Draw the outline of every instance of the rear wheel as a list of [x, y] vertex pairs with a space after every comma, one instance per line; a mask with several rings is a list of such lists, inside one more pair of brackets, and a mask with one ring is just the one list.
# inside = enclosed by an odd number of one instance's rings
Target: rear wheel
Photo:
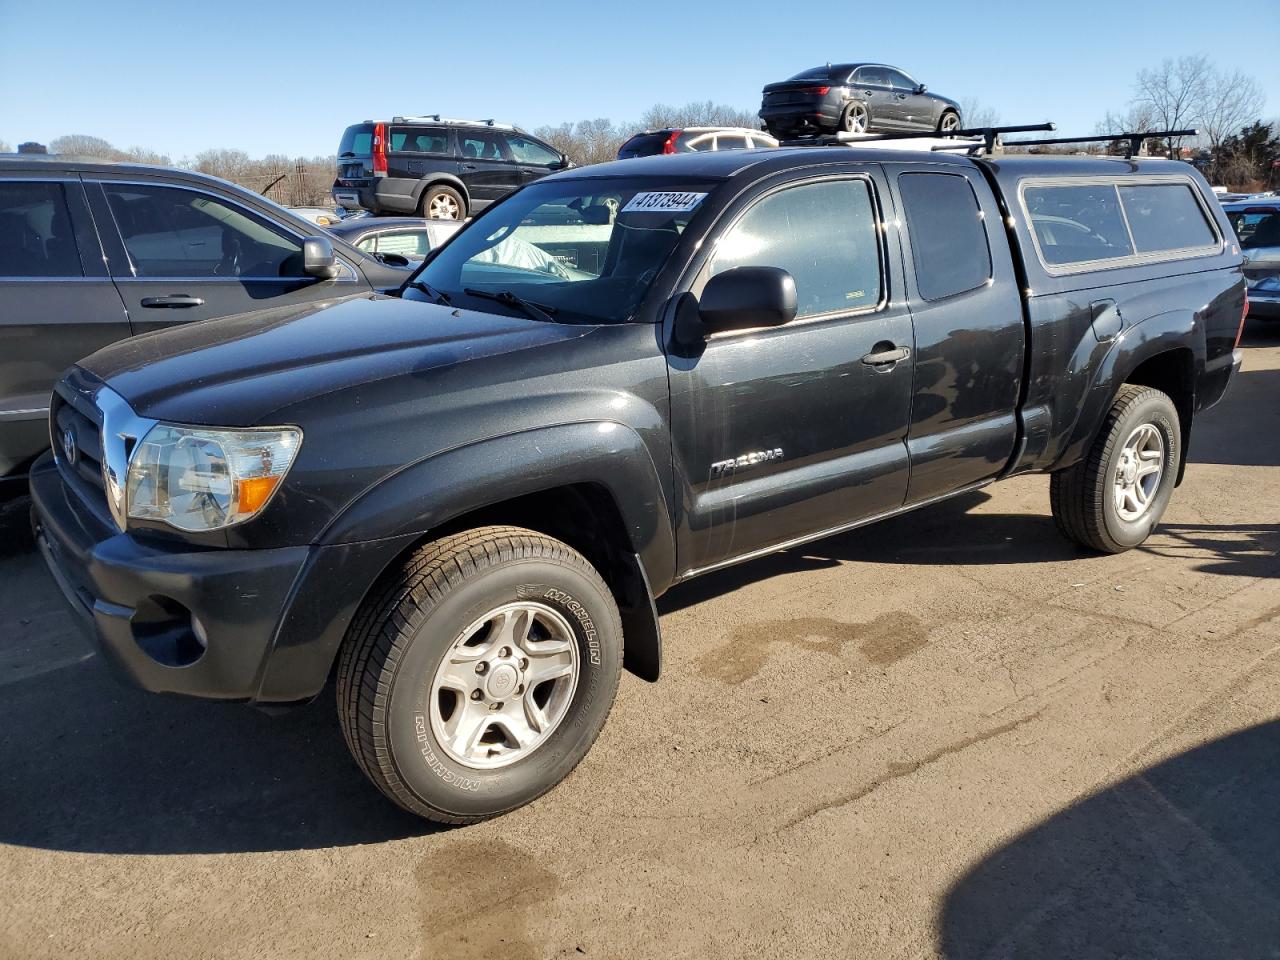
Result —
[[440, 185], [432, 185], [425, 190], [420, 202], [421, 214], [424, 218], [443, 220], [460, 220], [466, 217], [466, 205], [460, 193], [451, 187]]
[[870, 119], [866, 105], [860, 102], [853, 102], [846, 107], [841, 117], [840, 128], [842, 132], [859, 133], [864, 133], [868, 131]]
[[365, 602], [344, 643], [338, 670], [338, 707], [348, 747], [368, 778], [395, 803], [426, 819], [450, 823], [473, 822], [504, 813], [535, 799], [565, 778], [581, 760], [601, 730], [615, 697], [622, 663], [622, 633], [617, 606], [607, 586], [584, 557], [560, 541], [520, 528], [486, 526], [424, 545]]
[[1153, 532], [1167, 506], [1173, 490], [1181, 454], [1181, 434], [1178, 413], [1169, 396], [1151, 387], [1125, 385], [1119, 392], [1094, 443], [1083, 460], [1068, 469], [1054, 473], [1051, 479], [1051, 501], [1054, 518], [1061, 532], [1071, 540], [1099, 551], [1116, 554], [1140, 545]]

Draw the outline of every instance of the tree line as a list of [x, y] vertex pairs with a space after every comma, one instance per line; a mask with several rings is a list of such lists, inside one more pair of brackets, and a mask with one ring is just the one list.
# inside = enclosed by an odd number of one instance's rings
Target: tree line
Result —
[[[1280, 120], [1265, 121], [1261, 116], [1266, 97], [1256, 79], [1238, 69], [1221, 69], [1202, 54], [1163, 60], [1159, 65], [1137, 71], [1130, 98], [1124, 105], [1106, 112], [1095, 133], [1139, 133], [1192, 128], [1199, 130], [1197, 137], [1151, 138], [1146, 152], [1189, 159], [1202, 169], [1212, 183], [1247, 192], [1280, 187]], [[622, 143], [642, 130], [702, 126], [760, 127], [754, 112], [707, 100], [676, 106], [657, 103], [635, 121], [618, 123], [607, 117], [537, 127], [532, 132], [582, 166], [614, 159]], [[271, 155], [256, 159], [239, 149], [209, 149], [176, 165], [228, 179], [289, 205], [327, 204], [337, 165], [334, 156], [294, 157]], [[48, 145], [51, 152], [95, 158], [172, 165], [169, 156], [143, 146], [120, 149], [98, 137], [76, 134], [57, 138]], [[971, 98], [961, 102], [966, 126], [992, 126], [1001, 120], [997, 111]], [[1091, 152], [1114, 152], [1119, 143], [1090, 146]], [[0, 140], [0, 154], [10, 147]]]

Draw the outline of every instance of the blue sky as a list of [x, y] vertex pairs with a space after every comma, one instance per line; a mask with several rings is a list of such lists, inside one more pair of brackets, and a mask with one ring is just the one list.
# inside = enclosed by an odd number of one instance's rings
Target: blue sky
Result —
[[1089, 133], [1107, 110], [1125, 106], [1136, 71], [1165, 57], [1204, 52], [1222, 67], [1237, 65], [1254, 74], [1268, 94], [1266, 117], [1280, 116], [1280, 56], [1239, 57], [1249, 8], [1275, 25], [1280, 0], [1256, 0], [1227, 17], [1200, 3], [1169, 0], [1160, 4], [1003, 2], [907, 1], [844, 5], [821, 3], [578, 0], [363, 4], [358, 2], [141, 2], [137, 0], [0, 0], [0, 138], [12, 144], [77, 132], [100, 136], [121, 147], [144, 145], [181, 160], [209, 147], [237, 147], [254, 154], [332, 154], [344, 125], [357, 120], [417, 112], [504, 119], [526, 127], [598, 116], [630, 121], [655, 102], [679, 103], [707, 99], [755, 109], [762, 84], [828, 60], [879, 60], [897, 64], [942, 94], [980, 99], [1008, 122], [1056, 121], [1062, 133]]

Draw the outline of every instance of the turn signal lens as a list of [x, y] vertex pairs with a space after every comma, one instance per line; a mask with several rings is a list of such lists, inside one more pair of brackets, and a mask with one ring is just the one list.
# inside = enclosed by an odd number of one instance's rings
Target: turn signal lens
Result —
[[217, 530], [252, 519], [265, 507], [293, 463], [303, 437], [300, 430], [293, 427], [245, 430], [219, 430], [156, 424], [139, 444], [130, 459], [126, 497], [129, 518], [161, 521], [182, 531], [197, 532]]

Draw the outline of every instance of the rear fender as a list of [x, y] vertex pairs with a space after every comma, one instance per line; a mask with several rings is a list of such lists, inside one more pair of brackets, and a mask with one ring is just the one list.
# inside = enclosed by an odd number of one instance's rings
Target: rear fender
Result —
[[[1080, 403], [1079, 414], [1060, 454], [1049, 469], [1056, 470], [1070, 466], [1082, 459], [1095, 438], [1119, 390], [1143, 363], [1162, 354], [1173, 351], [1191, 349], [1193, 365], [1190, 384], [1192, 391], [1205, 363], [1204, 332], [1199, 328], [1195, 313], [1190, 311], [1171, 311], [1151, 317], [1124, 329], [1101, 360]], [[1181, 413], [1184, 459], [1195, 405], [1193, 396], [1185, 398], [1173, 397]]]

